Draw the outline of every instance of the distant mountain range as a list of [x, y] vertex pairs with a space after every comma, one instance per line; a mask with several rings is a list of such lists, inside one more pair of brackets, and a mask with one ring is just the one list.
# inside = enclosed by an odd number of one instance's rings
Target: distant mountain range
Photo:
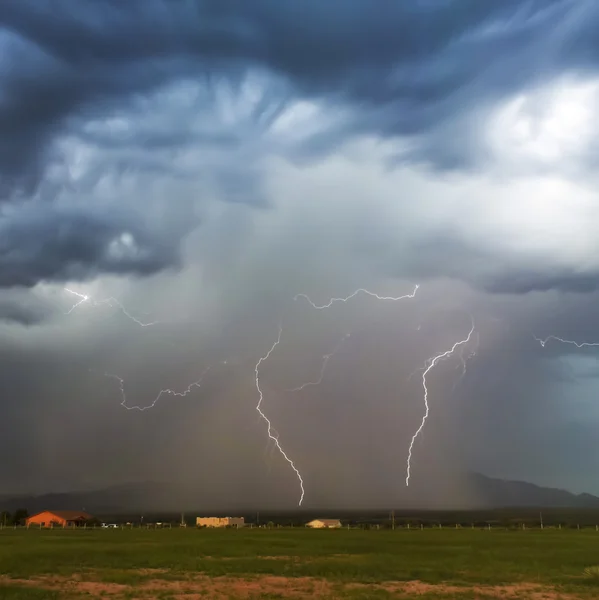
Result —
[[471, 474], [471, 485], [478, 500], [477, 508], [530, 507], [555, 508], [599, 508], [599, 497], [587, 493], [575, 494], [565, 490], [538, 486], [532, 483], [491, 478], [480, 474]]
[[[8, 496], [0, 497], [0, 510], [14, 510], [24, 508], [31, 513], [47, 510], [71, 509], [106, 515], [144, 512], [174, 512], [184, 509], [198, 508], [197, 491], [167, 483], [146, 482], [114, 486], [95, 491], [55, 493], [33, 496]], [[479, 474], [472, 474], [468, 485], [477, 501], [466, 508], [473, 509], [487, 509], [520, 507], [599, 509], [599, 498], [590, 494], [576, 494], [560, 489], [542, 487], [526, 482], [504, 480], [492, 478]]]

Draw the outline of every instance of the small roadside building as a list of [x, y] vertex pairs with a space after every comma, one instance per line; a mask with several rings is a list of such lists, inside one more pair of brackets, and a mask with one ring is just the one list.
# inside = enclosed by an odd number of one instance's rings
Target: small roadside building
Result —
[[83, 511], [57, 510], [59, 511], [44, 511], [27, 518], [26, 521], [27, 528], [31, 525], [36, 525], [47, 528], [55, 526], [70, 527], [78, 527], [84, 525], [87, 521], [94, 520], [93, 516]]
[[244, 527], [245, 523], [244, 521], [244, 517], [196, 517], [196, 527]]
[[306, 524], [306, 527], [313, 528], [342, 528], [341, 521], [337, 519], [316, 519]]

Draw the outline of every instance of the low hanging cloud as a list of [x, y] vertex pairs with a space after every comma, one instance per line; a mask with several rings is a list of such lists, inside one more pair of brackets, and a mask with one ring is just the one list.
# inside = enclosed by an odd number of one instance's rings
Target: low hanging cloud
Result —
[[33, 286], [40, 282], [75, 279], [88, 279], [101, 273], [148, 275], [178, 264], [178, 245], [174, 242], [163, 239], [161, 235], [150, 235], [137, 218], [115, 209], [98, 214], [88, 207], [58, 207], [36, 203], [23, 205], [14, 211], [6, 210], [0, 221], [0, 287]]

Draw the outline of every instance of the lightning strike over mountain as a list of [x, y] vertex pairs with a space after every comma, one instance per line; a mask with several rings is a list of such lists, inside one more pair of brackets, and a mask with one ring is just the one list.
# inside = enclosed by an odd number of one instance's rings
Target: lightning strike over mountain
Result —
[[323, 380], [329, 360], [336, 354], [341, 347], [345, 340], [350, 337], [351, 333], [347, 333], [330, 353], [323, 355], [323, 362], [322, 364], [319, 378], [313, 382], [307, 382], [297, 387], [285, 390], [285, 391], [290, 392], [295, 392], [300, 391], [310, 386], [316, 386], [321, 384]]
[[269, 358], [272, 353], [279, 344], [281, 340], [282, 332], [282, 325], [279, 325], [278, 335], [277, 339], [266, 354], [258, 360], [255, 366], [255, 384], [259, 395], [259, 399], [256, 406], [256, 410], [260, 416], [267, 424], [267, 432], [268, 436], [274, 443], [282, 456], [289, 464], [295, 473], [298, 479], [300, 485], [301, 493], [298, 505], [301, 507], [305, 493], [303, 480], [299, 471], [292, 460], [288, 456], [283, 449], [279, 441], [278, 433], [273, 433], [273, 427], [270, 421], [262, 410], [261, 407], [263, 400], [263, 392], [260, 386], [259, 375], [260, 365]]
[[129, 313], [119, 300], [113, 297], [109, 297], [102, 300], [94, 300], [91, 296], [77, 292], [68, 288], [64, 288], [65, 291], [79, 298], [79, 299], [65, 314], [69, 315], [78, 307], [85, 302], [89, 302], [92, 307], [96, 307], [102, 305], [107, 305], [112, 308], [114, 303], [122, 313], [129, 319], [142, 327], [146, 327], [158, 324], [161, 321], [143, 322], [141, 321]]
[[383, 301], [397, 301], [409, 298], [414, 298], [420, 286], [417, 283], [412, 293], [404, 295], [399, 297], [381, 296], [375, 293], [362, 288], [356, 290], [348, 296], [344, 298], [332, 298], [327, 304], [321, 305], [315, 304], [309, 297], [309, 296], [303, 293], [298, 294], [294, 297], [294, 301], [300, 298], [305, 298], [313, 308], [320, 310], [331, 307], [336, 302], [341, 302], [345, 303], [359, 294], [362, 293]]
[[424, 398], [425, 411], [420, 425], [412, 437], [409, 447], [406, 470], [406, 477], [405, 482], [408, 487], [411, 471], [411, 462], [414, 443], [424, 427], [429, 414], [427, 377], [431, 370], [441, 361], [451, 356], [456, 350], [469, 342], [474, 332], [475, 326], [474, 321], [472, 321], [472, 326], [467, 336], [463, 339], [457, 342], [448, 350], [429, 359], [429, 363], [422, 375], [422, 381], [424, 392]]
[[599, 347], [599, 342], [575, 342], [577, 341], [563, 339], [553, 335], [551, 335], [544, 339], [541, 339], [533, 335], [533, 338], [544, 348], [549, 340], [554, 340], [561, 343], [573, 345], [578, 348], [589, 347]]
[[[114, 379], [118, 381], [122, 399], [121, 405], [127, 410], [137, 410], [141, 412], [154, 407], [163, 395], [168, 395], [181, 397], [185, 397], [191, 392], [194, 387], [200, 388], [205, 375], [212, 369], [211, 365], [204, 370], [199, 379], [193, 382], [182, 392], [178, 392], [171, 389], [162, 389], [150, 405], [144, 406], [127, 406], [127, 399], [124, 387], [125, 385], [124, 379], [116, 375], [107, 373], [105, 375], [106, 377]], [[225, 360], [223, 364], [227, 364]]]

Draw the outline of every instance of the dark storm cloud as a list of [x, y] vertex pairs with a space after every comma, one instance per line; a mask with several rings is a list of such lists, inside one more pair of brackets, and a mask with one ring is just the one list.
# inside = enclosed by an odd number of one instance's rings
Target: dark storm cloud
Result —
[[175, 241], [156, 234], [150, 235], [148, 228], [141, 224], [139, 218], [114, 208], [101, 212], [85, 207], [60, 207], [38, 203], [26, 205], [14, 213], [6, 211], [0, 219], [0, 287], [32, 286], [40, 281], [73, 279], [78, 278], [85, 279], [102, 272], [115, 274], [132, 273], [140, 275], [147, 275], [178, 264], [178, 248]]
[[[4, 30], [3, 51], [8, 61], [19, 63], [4, 68], [0, 123], [2, 134], [0, 161], [4, 181], [25, 180], [39, 168], [50, 137], [72, 117], [180, 77], [207, 75], [206, 84], [223, 76], [234, 80], [252, 66], [263, 67], [286, 78], [300, 95], [327, 97], [332, 102], [360, 108], [346, 127], [383, 134], [424, 134], [472, 106], [569, 66], [592, 68], [595, 52], [594, 37], [599, 11], [591, 3], [562, 0], [477, 2], [473, 0], [403, 2], [358, 0], [323, 3], [317, 0], [284, 2], [265, 0], [194, 1], [138, 0], [125, 4], [109, 1], [40, 3], [33, 0], [6, 2], [0, 9], [0, 25]], [[438, 148], [438, 159], [443, 163], [458, 161], [459, 147], [450, 152], [438, 141], [415, 150], [422, 152]]]
[[[189, 176], [175, 156], [156, 158], [156, 152], [183, 149], [193, 144], [235, 152], [243, 139], [258, 138], [293, 98], [324, 99], [329, 107], [342, 109], [342, 117], [287, 150], [289, 157], [318, 157], [331, 151], [345, 136], [363, 132], [412, 136], [410, 158], [453, 169], [483, 158], [467, 114], [512, 91], [570, 67], [591, 68], [598, 11], [592, 3], [558, 0], [482, 2], [437, 0], [412, 2], [354, 0], [342, 2], [243, 0], [213, 1], [133, 0], [124, 4], [113, 0], [43, 3], [32, 0], [13, 0], [0, 6], [0, 50], [4, 58], [0, 75], [0, 190], [4, 201], [19, 202], [19, 198], [47, 186], [49, 166], [68, 162], [54, 142], [67, 133], [114, 152], [107, 163], [96, 165], [96, 181], [107, 171], [167, 172], [180, 179]], [[165, 122], [137, 127], [123, 136], [101, 128], [102, 119], [125, 108], [140, 111], [139, 99], [165, 85], [188, 80], [200, 85], [208, 95], [224, 82], [234, 93], [248, 74], [261, 72], [270, 85], [247, 119], [259, 127], [202, 128], [198, 131], [188, 130], [185, 113]], [[2, 285], [20, 280], [29, 285], [37, 278], [61, 278], [67, 273], [80, 276], [96, 273], [150, 273], [172, 263], [172, 248], [159, 257], [156, 250], [163, 242], [149, 239], [150, 231], [144, 231], [146, 251], [133, 261], [103, 259], [104, 236], [110, 237], [120, 226], [100, 212], [77, 215], [93, 233], [90, 243], [78, 240], [55, 242], [49, 252], [66, 263], [58, 268], [49, 257], [38, 267], [30, 251], [31, 265], [20, 275], [9, 265]], [[234, 156], [208, 164], [208, 176], [225, 200], [257, 206], [269, 205], [261, 185], [262, 173], [252, 165], [252, 154]], [[195, 112], [208, 112], [218, 101], [218, 94], [198, 99]], [[98, 119], [101, 126], [92, 132], [85, 128], [90, 119]], [[89, 169], [87, 184], [92, 186], [94, 169]], [[5, 256], [17, 234], [5, 245]]]

